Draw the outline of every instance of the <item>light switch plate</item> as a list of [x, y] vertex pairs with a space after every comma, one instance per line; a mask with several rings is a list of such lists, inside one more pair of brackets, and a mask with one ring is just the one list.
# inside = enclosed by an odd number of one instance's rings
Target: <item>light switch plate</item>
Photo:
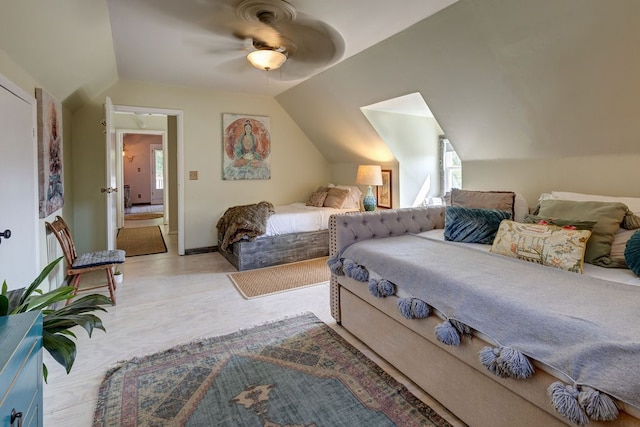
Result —
[[189, 180], [198, 180], [198, 171], [189, 171]]

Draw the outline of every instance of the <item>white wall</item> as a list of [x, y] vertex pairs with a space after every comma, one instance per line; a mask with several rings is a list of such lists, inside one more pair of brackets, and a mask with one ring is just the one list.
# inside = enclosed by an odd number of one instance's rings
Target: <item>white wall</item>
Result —
[[606, 156], [588, 156], [552, 159], [501, 160], [489, 161], [463, 162], [463, 188], [474, 190], [511, 190], [519, 192], [527, 199], [530, 207], [534, 207], [537, 203], [540, 193], [554, 191], [565, 191], [616, 196], [640, 197], [640, 167], [640, 155], [621, 155], [614, 154]]
[[[104, 136], [100, 122], [104, 118], [103, 105], [106, 96], [110, 96], [114, 104], [156, 108], [176, 109], [184, 111], [184, 138], [185, 250], [217, 245], [216, 221], [228, 207], [267, 200], [279, 205], [306, 200], [312, 191], [329, 180], [329, 165], [324, 157], [273, 98], [127, 81], [120, 81], [74, 114], [73, 120], [74, 180], [76, 228], [82, 232], [78, 246], [85, 250], [103, 247], [105, 243], [105, 212], [104, 199], [99, 191], [104, 179]], [[232, 113], [269, 116], [271, 125], [271, 180], [222, 181], [222, 113]], [[187, 179], [190, 171], [197, 171], [199, 176], [197, 181]]]
[[439, 139], [440, 129], [435, 119], [428, 117], [364, 109], [362, 110], [398, 161], [399, 165], [399, 174], [392, 174], [392, 181], [398, 181], [399, 197], [399, 204], [394, 204], [394, 207], [411, 207], [419, 204], [416, 199], [428, 179], [429, 187], [422, 200], [426, 197], [433, 197], [439, 195], [440, 185], [439, 158]]

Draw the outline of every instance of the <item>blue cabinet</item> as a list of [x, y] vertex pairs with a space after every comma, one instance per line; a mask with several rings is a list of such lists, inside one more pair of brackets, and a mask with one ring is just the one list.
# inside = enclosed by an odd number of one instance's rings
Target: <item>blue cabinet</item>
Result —
[[43, 425], [43, 404], [42, 391], [43, 387], [42, 366], [42, 315], [39, 311], [0, 317], [0, 427], [34, 427]]

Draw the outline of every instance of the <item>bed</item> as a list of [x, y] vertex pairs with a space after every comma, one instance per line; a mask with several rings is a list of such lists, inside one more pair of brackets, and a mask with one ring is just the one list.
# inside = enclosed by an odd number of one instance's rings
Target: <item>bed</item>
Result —
[[242, 271], [311, 259], [329, 255], [329, 239], [328, 226], [330, 215], [359, 211], [361, 192], [357, 186], [337, 185], [330, 185], [320, 187], [312, 193], [308, 201], [294, 203], [287, 205], [273, 206], [273, 212], [266, 220], [264, 227], [258, 227], [261, 234], [249, 238], [246, 234], [239, 236], [240, 240], [226, 246], [224, 241], [225, 231], [218, 226], [218, 250], [238, 271]]
[[[330, 221], [331, 308], [333, 317], [343, 326], [469, 425], [514, 426], [556, 426], [577, 424], [623, 426], [640, 426], [640, 383], [637, 364], [640, 359], [639, 317], [637, 306], [640, 301], [640, 280], [630, 269], [604, 268], [585, 263], [583, 275], [489, 253], [485, 244], [444, 242], [446, 207], [428, 207], [333, 216]], [[604, 296], [567, 308], [567, 323], [558, 328], [563, 331], [571, 326], [590, 328], [595, 320], [574, 311], [575, 306], [586, 312], [599, 312], [610, 321], [611, 336], [619, 337], [630, 353], [608, 363], [616, 369], [599, 368], [594, 371], [624, 378], [624, 390], [611, 389], [594, 379], [572, 381], [555, 357], [573, 348], [567, 341], [566, 347], [549, 352], [553, 357], [542, 356], [526, 345], [540, 338], [529, 338], [530, 330], [515, 335], [509, 333], [521, 319], [553, 312], [554, 292], [566, 292], [568, 301], [601, 286], [615, 289], [618, 304], [607, 303]], [[496, 361], [486, 357], [511, 347], [516, 349], [514, 354], [525, 355], [532, 367], [525, 379], [504, 375]], [[506, 281], [506, 289], [523, 284], [522, 297], [504, 292], [485, 293], [479, 282], [484, 273], [492, 277], [487, 283]], [[594, 410], [584, 411], [576, 402], [584, 397], [584, 402], [614, 402], [615, 408], [598, 409], [614, 420], [604, 421], [589, 419]], [[538, 309], [536, 299], [523, 295], [546, 281], [564, 284], [544, 290], [549, 308]], [[456, 293], [457, 297], [442, 296], [434, 288], [439, 279], [452, 281], [440, 287], [446, 293]], [[627, 373], [614, 371], [623, 367], [625, 358], [636, 366]], [[589, 373], [589, 362], [577, 363], [579, 374]], [[540, 324], [539, 320], [523, 320], [531, 330]], [[483, 308], [483, 313], [470, 315], [475, 304]], [[566, 406], [559, 411], [554, 406], [560, 397]], [[494, 314], [501, 322], [491, 319], [485, 324], [487, 313]], [[542, 342], [551, 347], [552, 338], [545, 336]], [[592, 381], [603, 389], [587, 387]], [[425, 295], [420, 289], [423, 285], [429, 290]], [[527, 371], [518, 365], [517, 373]]]

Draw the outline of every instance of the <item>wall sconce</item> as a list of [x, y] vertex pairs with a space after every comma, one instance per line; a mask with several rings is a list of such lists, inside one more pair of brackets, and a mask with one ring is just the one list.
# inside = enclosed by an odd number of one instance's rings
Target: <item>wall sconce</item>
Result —
[[131, 164], [136, 156], [135, 155], [131, 156], [127, 155], [126, 148], [126, 144], [123, 143], [123, 147], [122, 154], [123, 158], [126, 158]]
[[376, 207], [377, 203], [376, 199], [372, 191], [372, 186], [378, 186], [383, 184], [381, 170], [381, 166], [377, 165], [359, 165], [357, 171], [356, 184], [361, 185], [368, 185], [368, 189], [366, 194], [363, 199], [363, 204], [365, 211], [374, 211]]

